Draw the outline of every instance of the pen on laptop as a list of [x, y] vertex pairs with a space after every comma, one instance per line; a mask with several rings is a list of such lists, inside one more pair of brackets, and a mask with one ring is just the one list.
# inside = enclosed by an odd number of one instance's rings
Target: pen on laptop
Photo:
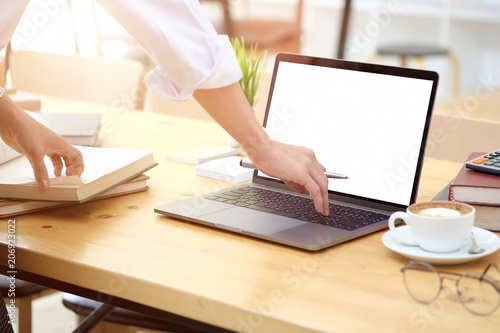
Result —
[[[348, 179], [348, 176], [337, 173], [336, 173], [325, 171], [325, 176], [326, 174], [327, 178], [341, 179]], [[241, 159], [240, 162], [240, 166], [247, 168], [255, 169], [259, 169], [248, 159]]]

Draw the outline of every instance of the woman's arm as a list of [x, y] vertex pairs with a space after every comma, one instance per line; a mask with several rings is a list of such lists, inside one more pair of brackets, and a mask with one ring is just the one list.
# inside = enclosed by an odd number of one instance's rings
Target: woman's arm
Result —
[[193, 96], [210, 115], [232, 136], [241, 144], [251, 159], [258, 167], [262, 171], [268, 175], [282, 179], [286, 184], [299, 193], [303, 193], [307, 190], [314, 201], [316, 210], [324, 215], [329, 215], [328, 200], [328, 180], [324, 173], [325, 169], [317, 160], [313, 152], [307, 148], [282, 143], [271, 140], [256, 119], [238, 83], [235, 83], [225, 87], [213, 89], [204, 89], [196, 90]]
[[49, 184], [49, 178], [46, 167], [44, 163], [44, 157], [49, 155], [54, 167], [54, 172], [57, 177], [61, 174], [64, 164], [66, 165], [66, 175], [81, 175], [84, 169], [83, 159], [80, 151], [72, 146], [61, 136], [55, 133], [35, 120], [15, 104], [7, 95], [3, 95], [0, 99], [0, 136], [5, 143], [20, 153], [26, 156], [30, 162], [33, 169], [35, 178], [40, 187], [44, 189], [48, 188]]
[[198, 1], [192, 0], [167, 1], [163, 0], [98, 0], [102, 7], [108, 11], [144, 48], [159, 67], [145, 77], [150, 88], [166, 97], [177, 100], [186, 100], [193, 95], [207, 112], [230, 134], [241, 144], [255, 164], [265, 173], [283, 179], [290, 187], [299, 192], [309, 191], [319, 212], [328, 215], [327, 189], [327, 179], [323, 172], [324, 168], [316, 159], [312, 151], [304, 148], [280, 143], [270, 139], [256, 120], [246, 99], [238, 83], [242, 75], [228, 36], [218, 35]]

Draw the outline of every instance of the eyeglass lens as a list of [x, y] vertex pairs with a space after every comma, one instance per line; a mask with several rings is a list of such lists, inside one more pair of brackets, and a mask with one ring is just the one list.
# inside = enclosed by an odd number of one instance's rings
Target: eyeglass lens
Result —
[[441, 289], [441, 280], [437, 271], [431, 266], [424, 263], [414, 262], [410, 262], [407, 266], [404, 272], [404, 280], [406, 288], [410, 295], [417, 301], [425, 303], [432, 303], [438, 296]]
[[463, 275], [457, 282], [457, 289], [460, 301], [470, 312], [481, 315], [488, 315], [495, 311], [500, 301], [500, 295], [494, 287], [493, 283], [487, 279], [481, 279]]
[[[459, 277], [456, 283], [457, 293], [461, 302], [466, 309], [475, 314], [482, 315], [487, 315], [492, 313], [496, 310], [500, 303], [500, 294], [495, 288], [492, 281], [488, 278], [480, 279], [474, 276], [463, 275]], [[415, 300], [424, 303], [431, 303], [438, 297], [441, 290], [441, 279], [440, 274], [433, 266], [423, 262], [417, 262], [411, 261], [404, 270], [404, 278], [406, 289]]]

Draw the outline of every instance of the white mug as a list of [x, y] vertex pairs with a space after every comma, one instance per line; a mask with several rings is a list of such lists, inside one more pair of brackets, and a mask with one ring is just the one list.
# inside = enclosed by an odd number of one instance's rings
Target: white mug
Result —
[[[459, 250], [469, 238], [474, 224], [475, 216], [475, 210], [472, 206], [459, 202], [437, 201], [419, 203], [409, 206], [405, 212], [396, 212], [392, 214], [389, 220], [389, 227], [391, 231], [391, 236], [400, 243], [408, 245], [418, 245], [423, 249], [430, 252], [453, 252]], [[394, 225], [397, 219], [403, 220], [409, 227], [409, 233], [403, 233]]]

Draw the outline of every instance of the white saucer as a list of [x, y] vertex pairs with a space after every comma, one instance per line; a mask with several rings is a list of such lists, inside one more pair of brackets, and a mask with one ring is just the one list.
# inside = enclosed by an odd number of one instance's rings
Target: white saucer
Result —
[[[468, 241], [457, 251], [449, 253], [435, 253], [426, 251], [417, 246], [401, 244], [392, 237], [390, 230], [383, 235], [382, 240], [383, 244], [389, 249], [406, 257], [435, 264], [441, 264], [445, 265], [465, 263], [488, 255], [496, 251], [500, 248], [500, 238], [490, 231], [483, 229], [474, 227], [473, 230], [477, 244], [481, 247], [485, 249], [485, 251], [479, 254], [469, 254], [468, 251], [471, 245], [470, 241]], [[409, 233], [409, 226], [401, 226], [399, 231], [402, 233]]]

